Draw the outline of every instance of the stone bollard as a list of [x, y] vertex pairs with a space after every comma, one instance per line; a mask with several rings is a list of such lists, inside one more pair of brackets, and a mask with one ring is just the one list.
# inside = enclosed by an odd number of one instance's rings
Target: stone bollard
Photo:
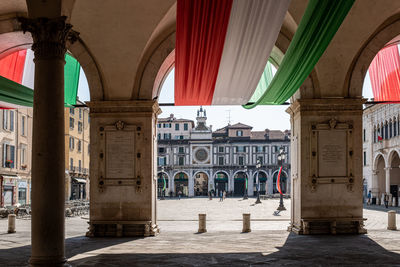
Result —
[[388, 225], [387, 229], [390, 230], [397, 230], [396, 225], [396, 211], [392, 210], [390, 211], [388, 211]]
[[244, 233], [251, 232], [250, 223], [250, 214], [248, 213], [244, 213], [243, 216], [243, 227], [242, 232]]
[[16, 215], [14, 214], [9, 214], [8, 217], [8, 233], [15, 233], [16, 231], [15, 232], [16, 219]]
[[199, 226], [198, 233], [203, 233], [207, 232], [206, 225], [206, 214], [198, 214], [199, 218]]

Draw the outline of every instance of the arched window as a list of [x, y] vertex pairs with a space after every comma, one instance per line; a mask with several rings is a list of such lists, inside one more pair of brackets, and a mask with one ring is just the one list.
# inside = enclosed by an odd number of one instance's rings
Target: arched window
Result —
[[388, 126], [387, 120], [385, 123], [384, 129], [385, 133], [384, 131], [385, 139], [388, 139], [389, 136], [388, 129], [389, 131]]
[[383, 140], [384, 138], [384, 125], [382, 122], [380, 130], [380, 135]]
[[389, 138], [392, 138], [393, 134], [393, 127], [392, 120], [390, 120], [389, 125]]
[[394, 137], [397, 136], [397, 122], [395, 117], [394, 119], [393, 126], [394, 124], [393, 131], [393, 135]]

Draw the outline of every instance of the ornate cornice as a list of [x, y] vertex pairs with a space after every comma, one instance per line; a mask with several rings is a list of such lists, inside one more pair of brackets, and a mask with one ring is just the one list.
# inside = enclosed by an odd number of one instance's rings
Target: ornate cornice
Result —
[[77, 33], [71, 31], [72, 25], [67, 23], [65, 16], [55, 18], [28, 18], [20, 17], [19, 20], [23, 32], [29, 32], [32, 34], [33, 42], [32, 49], [35, 54], [35, 59], [64, 59], [66, 51], [66, 42], [69, 38], [73, 42], [77, 37]]

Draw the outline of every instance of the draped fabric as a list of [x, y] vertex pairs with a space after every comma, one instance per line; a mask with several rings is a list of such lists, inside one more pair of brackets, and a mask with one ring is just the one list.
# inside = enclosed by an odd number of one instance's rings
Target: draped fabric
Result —
[[2, 59], [1, 58], [0, 71], [0, 76], [4, 77], [17, 83], [21, 83], [24, 65], [26, 54], [26, 50], [22, 50], [13, 53], [9, 55]]
[[302, 19], [279, 68], [270, 85], [261, 98], [254, 103], [250, 103], [244, 106], [246, 108], [252, 108], [258, 105], [282, 104], [292, 96], [306, 79], [324, 52], [351, 8], [355, 0], [310, 0]]
[[190, 1], [182, 0], [177, 0], [176, 46], [175, 77], [175, 105], [210, 105], [212, 100], [225, 38], [229, 20], [230, 12], [233, 0], [194, 0]]
[[225, 0], [194, 0], [190, 1], [178, 0], [177, 11], [176, 52], [175, 71], [175, 105], [205, 105], [244, 104], [248, 101], [256, 89], [278, 35], [290, 2], [290, 0], [235, 0], [231, 1]]
[[[29, 107], [33, 107], [33, 94], [34, 76], [33, 52], [30, 50], [21, 50], [10, 55], [0, 60], [0, 107], [6, 108]], [[76, 100], [79, 81], [80, 67], [78, 61], [66, 53], [65, 59], [66, 63], [64, 69], [64, 79], [65, 83], [64, 87], [65, 99], [65, 106], [69, 107], [76, 104]]]
[[399, 51], [397, 45], [391, 45], [379, 51], [379, 52], [375, 57], [370, 65], [369, 69], [369, 73], [374, 97], [374, 101], [400, 101], [400, 58]]
[[247, 103], [255, 90], [266, 65], [272, 49], [275, 44], [290, 2], [290, 0], [252, 0], [242, 1], [238, 0], [233, 2], [228, 28], [214, 93], [212, 105], [222, 105], [243, 104]]
[[279, 170], [279, 171], [276, 184], [277, 190], [281, 195], [283, 195], [280, 185], [281, 174], [282, 170], [283, 167], [281, 166]]
[[258, 100], [265, 92], [272, 80], [273, 79], [272, 66], [270, 62], [267, 62], [266, 66], [259, 82], [255, 91], [249, 101], [250, 102], [254, 102]]

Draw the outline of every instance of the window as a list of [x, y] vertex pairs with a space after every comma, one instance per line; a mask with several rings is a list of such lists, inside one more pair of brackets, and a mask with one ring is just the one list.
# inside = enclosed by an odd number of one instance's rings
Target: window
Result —
[[245, 152], [245, 147], [243, 146], [238, 146], [237, 148], [237, 152]]
[[26, 168], [22, 166], [23, 165], [27, 164], [26, 163], [26, 148], [25, 146], [21, 146], [21, 167], [24, 169]]
[[79, 119], [82, 119], [82, 110], [83, 109], [79, 108]]
[[394, 132], [393, 130], [393, 136], [397, 136], [397, 123], [398, 122], [394, 121], [394, 126], [393, 128]]
[[244, 157], [239, 157], [239, 165], [243, 166], [244, 164]]
[[81, 172], [81, 166], [82, 168], [81, 164], [81, 160], [79, 160], [78, 163], [79, 172]]
[[81, 133], [82, 131], [82, 126], [83, 126], [82, 122], [78, 121], [78, 132]]
[[218, 157], [218, 165], [222, 166], [223, 164], [224, 166], [224, 157]]
[[165, 148], [163, 147], [159, 147], [158, 150], [159, 153], [165, 153]]
[[188, 123], [184, 123], [184, 130], [187, 131], [188, 129]]
[[70, 117], [70, 125], [69, 125], [71, 129], [74, 129], [74, 118]]
[[392, 130], [393, 126], [392, 128], [392, 122], [390, 122], [389, 125], [389, 138], [392, 138]]
[[184, 147], [179, 147], [178, 149], [178, 153], [184, 153]]
[[78, 140], [78, 152], [81, 152], [81, 140]]
[[21, 135], [25, 136], [25, 116], [22, 116], [21, 121]]
[[158, 128], [161, 128], [161, 123], [158, 123]]
[[223, 146], [219, 146], [218, 148], [218, 152], [223, 153], [224, 153], [224, 147]]
[[162, 134], [158, 133], [157, 138], [159, 140], [161, 140], [161, 135]]
[[9, 111], [7, 110], [3, 110], [3, 129], [9, 130], [8, 129], [8, 119]]
[[179, 124], [177, 122], [175, 125], [175, 130], [178, 131], [179, 129]]
[[72, 151], [74, 148], [74, 139], [75, 138], [71, 137], [69, 139], [69, 147]]
[[167, 140], [171, 139], [171, 133], [164, 133], [164, 139]]
[[166, 157], [158, 157], [158, 165], [161, 166], [165, 166], [166, 164]]
[[365, 143], [366, 139], [366, 131], [367, 130], [363, 129], [363, 140]]
[[237, 132], [236, 130], [236, 136], [240, 136], [239, 137], [243, 136], [243, 131], [242, 130], [238, 130]]
[[364, 150], [363, 155], [363, 166], [366, 166], [366, 153]]
[[260, 161], [261, 164], [264, 164], [264, 160], [263, 157], [259, 156], [261, 157], [257, 157], [257, 160]]
[[74, 108], [70, 108], [70, 114], [74, 114]]
[[70, 170], [73, 171], [73, 158], [70, 158]]
[[14, 111], [10, 110], [10, 129], [8, 130], [13, 131], [14, 131]]
[[14, 168], [15, 164], [15, 147], [11, 145], [7, 144], [3, 144], [3, 167], [12, 168]]
[[178, 160], [178, 164], [179, 166], [183, 166], [184, 164], [184, 157], [179, 157]]
[[181, 139], [184, 139], [184, 137], [185, 136], [181, 135], [180, 134], [179, 139], [183, 140]]
[[256, 151], [259, 152], [263, 152], [264, 150], [263, 146], [257, 146], [257, 147]]

